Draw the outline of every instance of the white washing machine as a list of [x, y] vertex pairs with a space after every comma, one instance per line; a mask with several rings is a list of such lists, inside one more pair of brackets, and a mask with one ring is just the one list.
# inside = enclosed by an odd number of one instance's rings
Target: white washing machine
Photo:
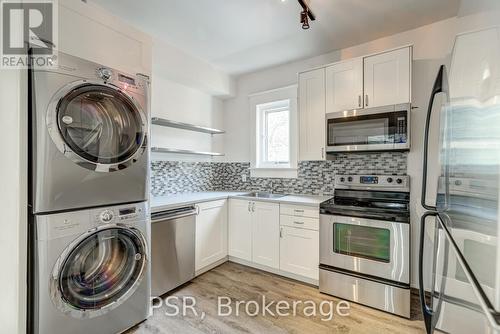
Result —
[[148, 317], [150, 309], [150, 274], [149, 249], [150, 231], [148, 207], [146, 203], [101, 208], [48, 215], [40, 215], [36, 217], [35, 259], [34, 270], [36, 276], [34, 294], [33, 333], [38, 334], [112, 334], [119, 333], [143, 321]]
[[145, 201], [148, 195], [148, 171], [149, 155], [148, 140], [149, 124], [148, 89], [149, 83], [147, 77], [129, 74], [62, 53], [58, 53], [58, 67], [49, 69], [33, 67], [30, 71], [29, 77], [31, 152], [31, 187], [30, 206], [34, 214], [59, 212], [69, 210]]

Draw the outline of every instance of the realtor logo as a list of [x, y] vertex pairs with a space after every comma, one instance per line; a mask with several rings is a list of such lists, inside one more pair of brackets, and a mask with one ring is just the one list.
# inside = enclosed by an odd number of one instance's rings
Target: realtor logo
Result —
[[30, 63], [40, 67], [50, 67], [54, 65], [57, 42], [57, 4], [56, 0], [31, 0], [27, 2], [7, 0], [1, 0], [1, 39], [1, 68], [11, 68], [16, 69], [23, 68], [27, 68]]

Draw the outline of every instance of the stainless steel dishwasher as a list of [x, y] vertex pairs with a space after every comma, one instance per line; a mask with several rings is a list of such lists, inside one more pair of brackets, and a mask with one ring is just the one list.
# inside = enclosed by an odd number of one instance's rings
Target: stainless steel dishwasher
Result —
[[190, 206], [171, 210], [154, 213], [151, 215], [152, 229], [151, 261], [152, 283], [152, 297], [160, 296], [191, 280], [195, 275], [195, 217], [197, 210], [194, 206]]

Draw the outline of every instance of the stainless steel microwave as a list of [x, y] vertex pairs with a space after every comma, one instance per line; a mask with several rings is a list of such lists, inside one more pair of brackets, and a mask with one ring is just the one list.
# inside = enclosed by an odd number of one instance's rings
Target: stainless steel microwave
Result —
[[342, 152], [365, 151], [382, 151], [397, 150], [402, 151], [410, 149], [410, 118], [411, 104], [394, 105], [367, 109], [344, 111], [327, 114], [326, 120], [327, 144], [327, 153]]

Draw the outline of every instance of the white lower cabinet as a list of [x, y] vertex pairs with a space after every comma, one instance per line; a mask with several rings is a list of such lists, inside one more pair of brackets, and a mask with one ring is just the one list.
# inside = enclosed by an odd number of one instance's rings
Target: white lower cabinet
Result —
[[229, 199], [229, 248], [228, 252], [234, 261], [249, 265], [253, 265], [258, 268], [271, 271], [275, 273], [316, 284], [319, 279], [319, 208], [291, 205], [281, 205], [277, 203]]
[[248, 261], [252, 261], [252, 215], [250, 209], [252, 203], [246, 200], [230, 199], [229, 202], [229, 247], [228, 252], [230, 256]]
[[211, 202], [201, 203], [197, 205], [199, 212], [196, 218], [195, 270], [198, 271], [217, 262], [227, 257], [228, 251], [228, 223], [227, 200], [220, 200]]
[[279, 269], [279, 204], [275, 203], [251, 201], [235, 199], [231, 199], [229, 210], [229, 255], [233, 257], [276, 269]]
[[277, 269], [279, 269], [280, 259], [279, 232], [279, 224], [280, 213], [279, 204], [262, 202], [254, 202], [251, 209], [252, 213], [252, 261], [258, 264]]
[[280, 237], [280, 270], [288, 272], [315, 280], [319, 279], [319, 231], [286, 226], [281, 226]]

